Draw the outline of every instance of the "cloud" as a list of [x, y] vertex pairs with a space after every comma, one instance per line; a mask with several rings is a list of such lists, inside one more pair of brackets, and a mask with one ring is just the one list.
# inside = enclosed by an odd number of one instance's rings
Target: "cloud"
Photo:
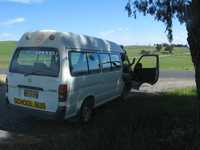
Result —
[[118, 28], [113, 30], [109, 30], [105, 31], [99, 33], [100, 36], [106, 37], [116, 33], [123, 32], [129, 31], [128, 30], [128, 28], [124, 28], [120, 27]]
[[0, 41], [13, 40], [17, 40], [18, 38], [18, 36], [14, 34], [10, 33], [0, 33]]
[[99, 33], [99, 35], [105, 37], [110, 35], [116, 32], [115, 30], [107, 30], [109, 31], [104, 31]]
[[25, 18], [21, 17], [17, 17], [19, 18], [12, 19], [2, 22], [0, 22], [0, 25], [3, 26], [11, 26], [19, 23], [23, 23], [25, 20]]
[[[115, 29], [103, 31], [99, 33], [98, 34], [97, 36], [101, 38], [116, 42], [116, 43], [126, 45], [152, 45], [156, 43], [168, 43], [168, 41], [167, 37], [165, 33], [161, 31], [157, 33], [155, 33], [152, 31], [139, 31], [133, 30], [125, 27], [121, 27]], [[175, 31], [174, 29], [174, 39], [173, 43], [179, 43], [184, 44], [188, 42], [186, 40], [187, 34], [185, 31], [186, 30]]]
[[26, 4], [38, 3], [42, 3], [46, 0], [0, 0], [0, 2], [13, 2], [17, 3]]
[[99, 33], [98, 32], [98, 36], [102, 37], [101, 38], [116, 42], [120, 44], [128, 45], [132, 43], [133, 43], [132, 37], [129, 32], [129, 28], [125, 27], [121, 27], [111, 30], [103, 31]]

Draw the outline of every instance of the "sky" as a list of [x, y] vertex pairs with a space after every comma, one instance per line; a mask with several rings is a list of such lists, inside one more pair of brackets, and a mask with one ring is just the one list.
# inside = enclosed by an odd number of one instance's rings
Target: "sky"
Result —
[[[29, 32], [31, 31], [48, 29], [55, 30], [63, 32], [71, 32], [89, 35], [105, 39], [116, 42], [120, 44], [129, 45], [151, 45], [155, 43], [159, 43], [168, 42], [166, 35], [164, 23], [155, 21], [152, 17], [148, 16], [138, 15], [137, 19], [132, 18], [128, 17], [127, 13], [124, 8], [128, 0], [0, 0], [0, 40], [18, 40], [22, 36], [24, 32]], [[174, 32], [174, 43], [186, 44], [187, 34], [186, 30], [184, 25], [180, 25], [176, 19], [174, 19], [174, 24], [173, 28]]]

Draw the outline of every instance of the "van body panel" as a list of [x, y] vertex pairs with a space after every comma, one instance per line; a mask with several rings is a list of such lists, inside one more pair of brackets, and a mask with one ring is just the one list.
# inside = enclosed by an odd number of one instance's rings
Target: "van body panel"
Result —
[[[30, 47], [28, 46], [38, 47], [42, 46], [47, 47], [54, 47], [59, 49], [63, 49], [63, 47], [67, 49], [74, 49], [77, 51], [82, 51], [86, 50], [99, 51], [111, 52], [112, 51], [124, 53], [124, 52], [121, 47], [117, 44], [113, 42], [94, 37], [88, 36], [86, 35], [76, 34], [69, 32], [60, 32], [44, 30], [42, 31], [28, 32], [23, 35], [17, 44], [17, 47]], [[50, 36], [54, 36], [54, 40], [50, 40]]]
[[[57, 114], [63, 114], [65, 120], [76, 115], [80, 110], [83, 102], [89, 97], [94, 97], [95, 107], [99, 106], [121, 95], [124, 89], [125, 85], [123, 77], [124, 70], [122, 56], [126, 54], [126, 52], [119, 45], [112, 42], [97, 38], [88, 36], [71, 33], [66, 33], [51, 31], [37, 31], [35, 32], [29, 32], [24, 34], [17, 44], [17, 47], [12, 57], [7, 76], [8, 84], [8, 91], [7, 95], [8, 103], [17, 108], [21, 108], [25, 111], [29, 110], [33, 110], [32, 115], [37, 112], [37, 114], [51, 114], [51, 116], [55, 116]], [[24, 50], [24, 53], [33, 50], [33, 54], [43, 50], [46, 52], [37, 54], [36, 61], [32, 66], [32, 69], [29, 68], [30, 73], [22, 69], [19, 71], [21, 67], [26, 67], [26, 65], [21, 65], [19, 61], [14, 59], [21, 54], [17, 51]], [[87, 71], [82, 74], [73, 74], [72, 70], [76, 67], [76, 69], [80, 69], [82, 64], [77, 62], [76, 66], [72, 66], [71, 61], [70, 52], [84, 53], [87, 61]], [[37, 74], [43, 71], [46, 73], [51, 72], [51, 67], [52, 63], [55, 58], [51, 56], [51, 60], [45, 58], [40, 60], [40, 54], [43, 55], [47, 54], [46, 50], [53, 49], [58, 51], [59, 57], [59, 67], [54, 67], [60, 70], [57, 75], [55, 71], [55, 76], [47, 74]], [[64, 99], [61, 97], [59, 88], [61, 84], [67, 87]], [[106, 57], [107, 62], [102, 62], [100, 56], [105, 54], [109, 56], [109, 61]], [[50, 61], [49, 70], [48, 68], [45, 72], [46, 62]], [[110, 64], [110, 68], [103, 68], [106, 63]], [[36, 69], [41, 68], [38, 72], [32, 72], [32, 70]], [[114, 61], [114, 55], [118, 57], [118, 61]], [[15, 67], [13, 67], [13, 61], [15, 61]], [[18, 70], [18, 72], [12, 70], [14, 69]], [[50, 55], [58, 55], [55, 53]], [[100, 64], [96, 64], [98, 60]], [[45, 69], [41, 69], [42, 66]]]
[[[24, 107], [32, 109], [40, 110], [50, 112], [56, 112], [58, 108], [58, 88], [61, 82], [61, 76], [60, 72], [62, 71], [61, 66], [60, 64], [58, 69], [58, 75], [54, 76], [49, 75], [41, 74], [36, 71], [37, 74], [31, 73], [29, 75], [29, 71], [25, 68], [29, 69], [28, 65], [23, 65], [23, 69], [19, 67], [17, 71], [17, 69], [12, 70], [12, 65], [14, 64], [14, 60], [19, 58], [20, 56], [20, 52], [23, 50], [24, 53], [34, 52], [36, 51], [37, 52], [41, 50], [42, 53], [45, 48], [45, 50], [49, 50], [51, 48], [43, 47], [38, 48], [36, 47], [25, 47], [21, 48], [17, 48], [13, 56], [13, 60], [10, 65], [10, 69], [8, 75], [8, 98], [10, 103], [13, 104], [17, 105], [20, 107]], [[32, 62], [34, 57], [33, 55], [33, 58], [29, 58], [30, 60], [23, 58], [22, 59], [24, 62], [20, 62], [22, 63], [29, 62], [28, 61]], [[61, 61], [60, 57], [58, 61], [61, 65]], [[44, 51], [44, 53], [46, 52], [47, 53], [52, 51]], [[61, 53], [60, 52], [59, 57], [63, 54]], [[18, 51], [18, 56], [15, 56]], [[15, 61], [19, 64], [18, 60]], [[59, 53], [59, 50], [56, 51]]]
[[[38, 102], [45, 103], [45, 111], [52, 112], [56, 112], [58, 105], [58, 96], [57, 92], [60, 81], [59, 80], [52, 77], [46, 77], [36, 76], [32, 75], [27, 77], [24, 77], [24, 75], [18, 74], [9, 74], [8, 77], [9, 80], [8, 85], [9, 89], [8, 94], [8, 99], [9, 99], [11, 104], [15, 104], [15, 98], [22, 99], [20, 100], [34, 101]], [[27, 97], [24, 94], [25, 90], [29, 90], [33, 89], [30, 87], [40, 88], [44, 90], [33, 90], [39, 93], [37, 98]], [[19, 106], [23, 107], [27, 107], [29, 106], [20, 105]], [[32, 109], [36, 109], [38, 108], [34, 108]]]

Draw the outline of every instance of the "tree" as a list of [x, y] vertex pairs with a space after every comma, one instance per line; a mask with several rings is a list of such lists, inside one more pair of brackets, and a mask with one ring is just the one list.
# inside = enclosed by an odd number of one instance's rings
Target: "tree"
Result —
[[159, 52], [162, 50], [162, 45], [160, 44], [156, 44], [156, 51]]
[[164, 50], [169, 53], [172, 54], [174, 47], [171, 45], [167, 45]]
[[126, 7], [125, 7], [127, 11], [129, 16], [133, 16], [136, 18], [138, 12], [147, 15], [147, 14], [152, 16], [155, 20], [163, 22], [166, 26], [167, 35], [170, 42], [172, 42], [173, 38], [173, 27], [173, 18], [176, 17], [179, 21], [181, 23], [185, 23], [188, 33], [188, 38], [187, 38], [190, 49], [191, 55], [195, 70], [195, 78], [198, 96], [198, 101], [196, 101], [196, 112], [197, 110], [196, 125], [195, 132], [197, 137], [198, 132], [199, 122], [199, 113], [200, 91], [200, 0], [128, 0]]

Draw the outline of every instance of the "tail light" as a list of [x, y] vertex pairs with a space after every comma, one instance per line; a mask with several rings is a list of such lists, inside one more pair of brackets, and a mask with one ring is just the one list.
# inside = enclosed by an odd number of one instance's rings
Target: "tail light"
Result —
[[68, 86], [65, 84], [61, 85], [60, 85], [58, 90], [59, 102], [65, 102], [67, 100]]

